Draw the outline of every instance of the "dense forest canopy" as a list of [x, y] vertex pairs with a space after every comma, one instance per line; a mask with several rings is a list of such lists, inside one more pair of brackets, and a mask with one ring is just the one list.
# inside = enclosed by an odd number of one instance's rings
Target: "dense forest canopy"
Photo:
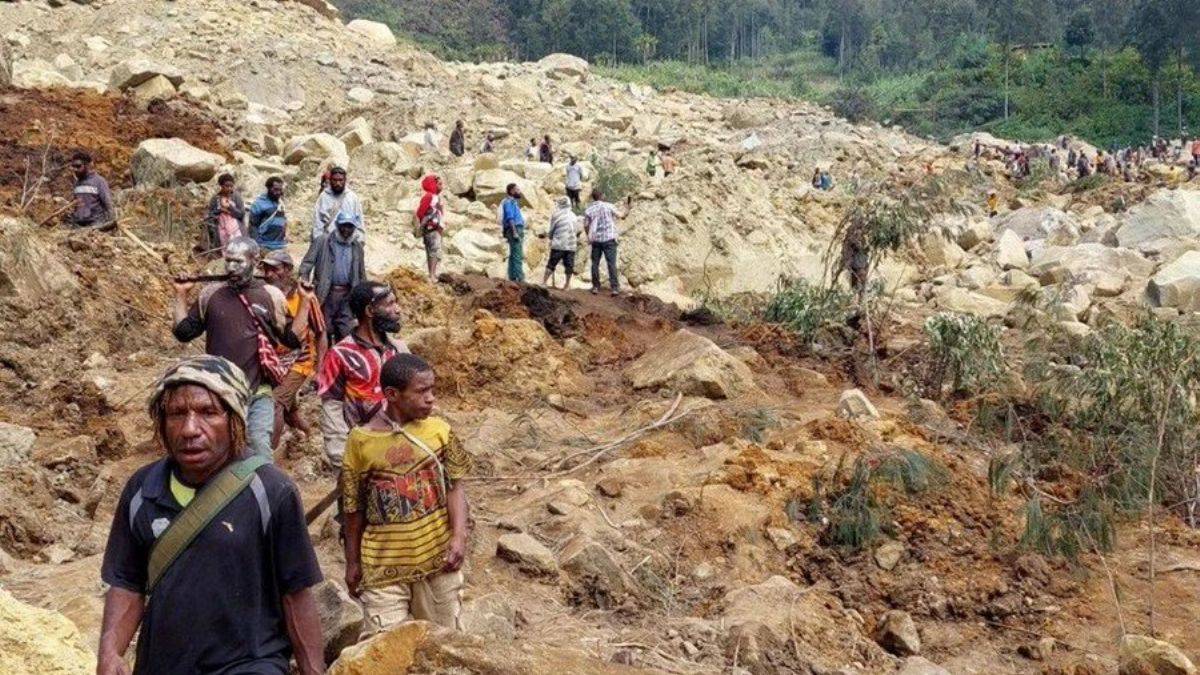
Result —
[[[980, 126], [1013, 136], [1035, 138], [1071, 131], [1105, 144], [1142, 142], [1152, 134], [1176, 135], [1200, 128], [1200, 0], [697, 0], [339, 0], [348, 15], [379, 19], [450, 59], [535, 59], [552, 52], [569, 52], [613, 68], [617, 76], [729, 95], [790, 95], [831, 103], [845, 114], [904, 124], [917, 132], [940, 136]], [[741, 84], [726, 92], [730, 77]]]

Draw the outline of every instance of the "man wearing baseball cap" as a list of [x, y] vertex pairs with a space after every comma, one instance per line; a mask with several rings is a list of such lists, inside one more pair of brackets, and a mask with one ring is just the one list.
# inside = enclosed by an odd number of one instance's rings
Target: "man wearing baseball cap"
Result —
[[[285, 296], [289, 315], [295, 317], [294, 325], [301, 327], [294, 332], [302, 345], [297, 349], [279, 348], [281, 362], [290, 367], [282, 382], [274, 388], [273, 393], [276, 409], [272, 446], [277, 448], [285, 423], [306, 437], [312, 432], [311, 426], [298, 413], [298, 397], [305, 384], [312, 378], [328, 344], [325, 325], [320, 308], [312, 289], [299, 282], [294, 273], [294, 262], [287, 250], [277, 250], [267, 254], [260, 264], [267, 282], [282, 291]], [[303, 307], [306, 313], [305, 317], [297, 316]], [[309, 297], [307, 303], [302, 302], [305, 296]]]

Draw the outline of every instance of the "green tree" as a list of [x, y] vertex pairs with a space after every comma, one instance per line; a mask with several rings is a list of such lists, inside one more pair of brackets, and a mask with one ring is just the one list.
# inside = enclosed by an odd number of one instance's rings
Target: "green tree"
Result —
[[1064, 30], [1063, 41], [1067, 47], [1078, 50], [1079, 57], [1083, 57], [1085, 49], [1095, 41], [1095, 31], [1091, 13], [1085, 9], [1076, 12], [1070, 17]]

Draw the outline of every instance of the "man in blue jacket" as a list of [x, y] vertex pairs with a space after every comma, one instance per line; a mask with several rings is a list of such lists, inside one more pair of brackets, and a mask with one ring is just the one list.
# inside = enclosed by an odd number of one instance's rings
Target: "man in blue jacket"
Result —
[[509, 246], [507, 273], [509, 281], [524, 282], [523, 244], [525, 225], [525, 221], [520, 208], [521, 193], [516, 183], [509, 183], [506, 188], [507, 196], [502, 203], [501, 210], [501, 219], [502, 233]]
[[287, 218], [282, 201], [285, 186], [281, 177], [273, 176], [266, 181], [266, 192], [254, 200], [249, 211], [249, 228], [250, 234], [264, 251], [283, 250], [287, 245]]

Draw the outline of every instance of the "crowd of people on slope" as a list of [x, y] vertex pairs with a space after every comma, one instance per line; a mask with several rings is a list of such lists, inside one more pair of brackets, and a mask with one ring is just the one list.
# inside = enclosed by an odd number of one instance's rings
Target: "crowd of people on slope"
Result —
[[1200, 171], [1200, 138], [1190, 140], [1186, 137], [1170, 140], [1154, 136], [1147, 145], [1116, 147], [1095, 149], [1063, 135], [1051, 143], [1006, 145], [1000, 146], [986, 144], [977, 139], [973, 144], [972, 157], [976, 162], [985, 159], [1002, 160], [1010, 179], [1023, 179], [1032, 175], [1034, 164], [1043, 159], [1050, 175], [1062, 183], [1099, 174], [1127, 182], [1147, 180], [1147, 167], [1154, 165], [1171, 165], [1186, 167], [1187, 180], [1192, 180]]
[[[185, 278], [174, 282], [171, 331], [181, 344], [204, 338], [204, 355], [185, 358], [166, 370], [154, 387], [149, 406], [151, 427], [162, 457], [134, 473], [123, 488], [106, 545], [101, 575], [107, 588], [97, 671], [104, 675], [130, 672], [125, 654], [137, 635], [136, 673], [250, 672], [287, 674], [293, 657], [301, 674], [322, 672], [326, 665], [313, 586], [323, 580], [296, 485], [273, 462], [287, 428], [304, 437], [314, 432], [299, 403], [310, 389], [319, 400], [319, 428], [326, 461], [338, 471], [338, 517], [344, 549], [346, 587], [363, 605], [369, 631], [381, 631], [406, 620], [423, 619], [458, 629], [469, 529], [464, 481], [473, 463], [447, 421], [434, 414], [435, 371], [397, 337], [402, 327], [398, 301], [390, 285], [368, 279], [364, 266], [366, 229], [361, 201], [348, 184], [346, 169], [334, 166], [326, 172], [312, 214], [307, 251], [298, 266], [287, 248], [293, 226], [282, 177], [268, 178], [264, 192], [246, 204], [230, 174], [221, 175], [204, 216], [204, 251], [219, 252], [226, 272], [222, 280], [200, 286]], [[629, 212], [628, 198], [620, 209], [594, 188], [586, 208], [581, 202], [585, 173], [573, 155], [566, 164], [563, 188], [543, 232], [551, 250], [542, 283], [550, 285], [561, 265], [569, 288], [580, 235], [591, 244], [592, 293], [600, 293], [600, 261], [604, 260], [611, 294], [620, 294], [617, 249], [619, 223]], [[77, 175], [71, 223], [79, 228], [117, 220], [110, 190], [85, 153], [77, 153], [70, 164]], [[427, 253], [427, 273], [436, 280], [445, 232], [444, 185], [438, 175], [427, 175], [413, 220]], [[527, 225], [520, 186], [509, 184], [497, 215], [500, 233], [508, 244], [508, 278], [523, 283]], [[675, 172], [677, 163], [666, 154], [652, 159], [646, 171]], [[464, 127], [460, 122], [449, 140], [452, 154], [464, 151]], [[537, 145], [537, 161], [554, 162], [548, 135]]]

